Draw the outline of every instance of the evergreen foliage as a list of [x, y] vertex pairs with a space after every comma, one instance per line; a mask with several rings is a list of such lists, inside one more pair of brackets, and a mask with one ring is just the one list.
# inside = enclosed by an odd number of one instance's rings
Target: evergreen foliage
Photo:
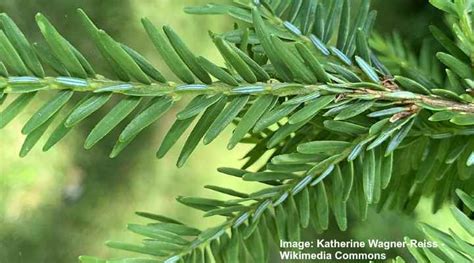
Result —
[[[202, 231], [162, 215], [136, 213], [154, 222], [146, 225], [129, 225], [128, 230], [146, 237], [141, 244], [107, 242], [110, 247], [155, 256], [151, 259], [102, 260], [90, 257], [81, 257], [82, 262], [263, 262], [268, 262], [269, 240], [299, 240], [302, 228], [313, 227], [318, 233], [328, 229], [329, 224], [335, 224], [342, 230], [349, 228], [347, 216], [349, 208], [363, 221], [370, 205], [380, 210], [395, 209], [410, 213], [422, 197], [431, 197], [435, 213], [445, 202], [454, 202], [456, 192], [464, 204], [461, 209], [453, 208], [453, 215], [472, 236], [473, 223], [469, 216], [473, 210], [474, 168], [474, 34], [472, 29], [473, 5], [471, 0], [430, 0], [431, 4], [444, 12], [450, 33], [431, 26], [432, 34], [444, 50], [437, 52], [427, 41], [418, 53], [408, 49], [397, 34], [387, 37], [371, 32], [377, 16], [367, 0], [357, 7], [349, 0], [294, 1], [256, 0], [250, 3], [237, 1], [232, 5], [211, 4], [185, 9], [190, 14], [227, 14], [239, 21], [235, 28], [227, 33], [209, 33], [218, 51], [226, 61], [226, 67], [221, 67], [191, 51], [171, 27], [157, 28], [150, 20], [142, 19], [143, 26], [162, 59], [180, 82], [171, 82], [142, 55], [96, 27], [83, 11], [77, 11], [84, 29], [115, 74], [110, 77], [101, 76], [81, 53], [55, 29], [45, 16], [38, 14], [36, 20], [45, 42], [31, 44], [7, 14], [0, 14], [0, 93], [2, 104], [9, 96], [16, 96], [0, 114], [0, 127], [5, 127], [40, 93], [51, 94], [46, 103], [36, 110], [21, 131], [26, 137], [19, 155], [26, 156], [52, 124], [53, 128], [43, 149], [48, 150], [66, 136], [68, 132], [115, 97], [120, 99], [97, 124], [85, 139], [84, 148], [92, 148], [129, 116], [134, 116], [120, 134], [109, 156], [116, 157], [146, 128], [155, 122], [183, 97], [194, 97], [177, 115], [175, 121], [159, 147], [157, 157], [163, 157], [187, 130], [191, 130], [176, 163], [181, 167], [200, 143], [209, 144], [231, 123], [237, 125], [228, 145], [229, 150], [239, 143], [252, 144], [253, 148], [246, 154], [247, 162], [242, 168], [220, 168], [218, 172], [267, 186], [262, 190], [251, 194], [210, 184], [207, 188], [228, 195], [231, 199], [219, 200], [197, 197], [178, 197], [177, 201], [192, 208], [204, 211], [204, 217], [219, 216], [225, 219], [222, 224]], [[428, 226], [422, 226], [427, 236], [447, 245], [438, 250], [410, 250], [417, 260], [423, 262], [449, 259], [456, 262], [472, 262], [472, 245], [453, 233], [447, 234]], [[265, 153], [271, 153], [263, 166], [255, 167]]]

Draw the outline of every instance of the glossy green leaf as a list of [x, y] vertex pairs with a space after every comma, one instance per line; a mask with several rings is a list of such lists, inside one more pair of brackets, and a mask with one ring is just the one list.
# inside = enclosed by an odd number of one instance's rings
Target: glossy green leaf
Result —
[[331, 52], [335, 57], [339, 59], [339, 61], [344, 63], [344, 64], [348, 66], [352, 66], [352, 61], [345, 53], [338, 49], [334, 47], [330, 47]]
[[474, 165], [474, 151], [472, 152], [471, 152], [467, 159], [466, 163], [466, 167], [467, 166], [469, 167]]
[[290, 71], [287, 67], [282, 61], [282, 60], [278, 55], [268, 32], [265, 24], [262, 18], [258, 9], [252, 9], [252, 18], [256, 33], [264, 49], [266, 54], [271, 62], [271, 63], [275, 68], [276, 72], [286, 81], [290, 81], [292, 79], [292, 75]]
[[463, 94], [465, 91], [462, 83], [460, 78], [451, 70], [449, 69], [445, 69], [449, 85], [448, 86], [449, 90], [455, 93], [456, 94]]
[[11, 19], [7, 14], [3, 13], [4, 14], [0, 14], [0, 20], [4, 31], [6, 35], [19, 54], [26, 65], [36, 76], [40, 77], [44, 77], [44, 72], [43, 68], [32, 47], [24, 35], [15, 23]]
[[18, 75], [24, 75], [22, 76], [28, 75], [28, 71], [23, 61], [20, 56], [16, 50], [3, 31], [0, 31], [0, 54], [2, 57], [3, 62]]
[[123, 142], [127, 142], [133, 138], [141, 131], [145, 128], [153, 123], [161, 117], [165, 113], [170, 109], [173, 104], [172, 99], [168, 97], [162, 97], [155, 100], [148, 108], [144, 110], [130, 122], [122, 132], [119, 137], [119, 141]]
[[355, 146], [352, 149], [347, 158], [347, 160], [351, 162], [355, 160], [358, 156], [359, 157], [363, 149], [365, 149], [366, 145], [369, 141], [369, 139], [367, 139], [360, 142]]
[[207, 4], [203, 6], [193, 6], [185, 7], [184, 10], [185, 13], [192, 14], [200, 15], [207, 14], [225, 14], [229, 11], [229, 6], [217, 4]]
[[165, 216], [161, 215], [154, 214], [146, 212], [135, 212], [136, 215], [146, 218], [162, 222], [166, 223], [183, 224], [180, 222]]
[[300, 43], [296, 43], [295, 45], [297, 50], [302, 58], [304, 59], [305, 63], [309, 66], [312, 71], [312, 72], [317, 79], [318, 81], [326, 83], [330, 82], [329, 76], [328, 75], [319, 61], [313, 54], [304, 44]]
[[[284, 172], [291, 173], [303, 171], [307, 171], [309, 169], [311, 169], [311, 165], [290, 165], [292, 164], [285, 165], [281, 165], [267, 164], [267, 169], [271, 170], [286, 173]], [[307, 187], [313, 180], [313, 175], [306, 175], [305, 177], [301, 179], [292, 187], [290, 192], [293, 196], [297, 194]], [[290, 168], [293, 167], [301, 167], [301, 169], [292, 169]], [[283, 169], [283, 167], [287, 167], [291, 169], [289, 169]], [[271, 169], [271, 167], [275, 167], [275, 169]]]
[[318, 80], [316, 78], [301, 60], [290, 51], [283, 41], [276, 36], [272, 35], [270, 38], [271, 41], [275, 50], [279, 55], [295, 77], [301, 80], [306, 83], [314, 83]]
[[106, 244], [109, 247], [122, 250], [151, 255], [156, 256], [164, 256], [168, 253], [166, 253], [160, 251], [155, 250], [157, 249], [147, 247], [143, 245], [139, 245], [128, 243], [123, 242], [107, 241]]
[[24, 157], [29, 153], [39, 140], [57, 115], [57, 113], [55, 113], [38, 127], [28, 134], [25, 139], [20, 150], [20, 154], [19, 155], [20, 157]]
[[307, 188], [304, 188], [296, 197], [297, 206], [299, 215], [299, 221], [301, 225], [302, 228], [307, 228], [309, 224], [310, 220], [310, 197], [309, 192]]
[[72, 96], [74, 92], [70, 90], [66, 90], [62, 91], [59, 91], [54, 98], [44, 104], [28, 121], [24, 126], [22, 130], [22, 134], [28, 134], [46, 122], [67, 103]]
[[249, 253], [251, 254], [254, 261], [255, 262], [266, 262], [266, 255], [267, 251], [264, 244], [265, 244], [266, 240], [262, 236], [259, 229], [257, 227], [253, 233], [247, 240], [248, 246]]
[[249, 96], [238, 96], [230, 101], [230, 102], [222, 112], [216, 117], [214, 121], [209, 128], [203, 140], [204, 144], [208, 144], [214, 140], [234, 119], [239, 113], [247, 103], [249, 99]]
[[[369, 205], [367, 201], [364, 189], [364, 184], [363, 180], [359, 179], [354, 181], [353, 189], [352, 193], [350, 200], [351, 201], [357, 215], [361, 220], [365, 220], [367, 217], [368, 209], [368, 205]], [[360, 178], [363, 177], [362, 171], [361, 171], [360, 167], [364, 167], [360, 158], [354, 161], [356, 161], [355, 166], [356, 164], [359, 168], [355, 170], [356, 174], [356, 178]]]
[[472, 236], [474, 236], [474, 222], [465, 214], [457, 208], [453, 207], [451, 208], [451, 212], [458, 223]]
[[376, 72], [375, 71], [365, 60], [358, 56], [356, 56], [355, 59], [357, 63], [359, 66], [369, 79], [375, 83], [377, 83], [379, 82], [379, 78]]
[[340, 18], [337, 41], [336, 47], [341, 50], [343, 49], [346, 44], [347, 40], [349, 36], [350, 27], [351, 19], [351, 1], [349, 0], [344, 0]]
[[420, 93], [428, 95], [431, 94], [431, 93], [428, 88], [419, 83], [414, 80], [401, 76], [394, 76], [395, 80], [406, 90], [413, 92]]
[[343, 179], [344, 184], [343, 188], [342, 201], [346, 202], [349, 200], [352, 190], [355, 178], [354, 177], [355, 175], [354, 166], [353, 162], [348, 162], [347, 164], [343, 166], [341, 171]]
[[366, 156], [364, 156], [363, 171], [363, 185], [366, 198], [368, 203], [372, 203], [374, 199], [375, 183], [376, 169], [375, 171], [376, 165], [375, 154], [374, 150], [369, 150], [371, 151], [368, 151]]
[[79, 259], [80, 262], [83, 263], [106, 263], [106, 260], [101, 259], [99, 258], [87, 256], [80, 256]]
[[306, 123], [310, 121], [308, 118], [305, 122], [301, 122], [296, 124], [293, 124], [287, 123], [280, 127], [270, 138], [267, 143], [267, 148], [272, 148], [287, 138], [287, 137], [301, 129]]
[[184, 120], [189, 118], [194, 117], [206, 109], [211, 106], [222, 98], [222, 96], [218, 95], [216, 95], [209, 97], [205, 95], [201, 95], [194, 98], [193, 99], [184, 109], [177, 114], [177, 119], [180, 120]]
[[282, 105], [278, 106], [270, 111], [267, 111], [260, 119], [255, 125], [253, 129], [253, 132], [259, 132], [271, 125], [275, 124], [276, 123], [287, 116], [297, 108], [299, 106], [296, 104], [294, 105]]
[[[2, 62], [0, 62], [0, 76], [8, 77], [6, 76], [10, 75], [8, 73], [8, 71], [4, 63]], [[0, 97], [1, 100], [3, 98], [3, 94], [1, 99]]]
[[455, 14], [456, 12], [455, 8], [455, 4], [451, 1], [439, 0], [430, 0], [430, 3], [435, 7], [444, 11], [448, 13]]
[[328, 62], [329, 67], [338, 74], [340, 75], [349, 82], [362, 82], [362, 79], [357, 75], [353, 72], [337, 64], [335, 64], [330, 62], [329, 64]]
[[331, 40], [332, 36], [337, 29], [336, 28], [338, 21], [340, 17], [340, 12], [342, 11], [343, 5], [344, 4], [342, 0], [334, 0], [336, 1], [331, 1], [329, 6], [328, 9], [328, 13], [326, 18], [323, 41], [325, 42], [329, 42]]
[[217, 215], [222, 216], [227, 216], [234, 215], [233, 213], [245, 211], [248, 209], [247, 207], [239, 205], [234, 205], [236, 206], [231, 206], [222, 208], [218, 208], [207, 211], [203, 216], [205, 217], [209, 217]]
[[236, 47], [232, 45], [229, 45], [231, 49], [235, 51], [244, 62], [248, 65], [255, 75], [259, 81], [266, 81], [271, 78], [270, 77], [263, 67], [262, 67], [250, 57], [245, 53]]
[[303, 6], [301, 8], [298, 14], [302, 19], [302, 24], [301, 29], [302, 27], [302, 33], [306, 35], [310, 33], [312, 31], [316, 18], [316, 14], [317, 2], [313, 1], [301, 1]]
[[371, 53], [368, 44], [368, 38], [366, 34], [363, 30], [364, 29], [359, 28], [358, 30], [357, 28], [356, 39], [356, 45], [357, 51], [361, 58], [365, 61], [369, 62], [371, 61], [370, 57]]
[[381, 185], [382, 189], [383, 189], [387, 188], [391, 180], [392, 175], [393, 171], [393, 154], [391, 154], [382, 159], [383, 160], [381, 166]]
[[247, 134], [257, 122], [265, 112], [269, 110], [269, 108], [276, 99], [271, 95], [263, 95], [258, 98], [254, 101], [252, 105], [244, 115], [237, 126], [228, 144], [227, 148], [230, 149], [234, 148], [237, 143]]
[[462, 126], [469, 125], [474, 125], [474, 114], [458, 114], [451, 118], [450, 122], [451, 122], [458, 125], [464, 125]]
[[289, 196], [287, 201], [284, 204], [286, 210], [288, 214], [287, 225], [288, 240], [301, 240], [301, 231], [300, 224], [298, 224], [299, 219], [298, 212], [295, 201], [293, 197], [294, 196]]
[[150, 77], [155, 80], [162, 83], [166, 82], [166, 80], [159, 70], [157, 70], [149, 61], [136, 51], [127, 46], [123, 44], [121, 44], [121, 46], [135, 62], [141, 69], [144, 73], [145, 73]]
[[117, 140], [115, 144], [112, 149], [112, 150], [109, 154], [109, 158], [115, 158], [130, 144], [135, 140], [136, 136], [133, 137], [127, 141], [123, 141]]
[[111, 93], [106, 93], [102, 94], [93, 95], [79, 105], [78, 107], [71, 112], [66, 120], [65, 125], [67, 127], [71, 127], [77, 124], [89, 116], [100, 108], [106, 103], [108, 102], [112, 95]]
[[228, 43], [218, 36], [214, 41], [219, 50], [224, 58], [239, 74], [246, 82], [250, 83], [254, 83], [258, 80], [255, 75], [251, 69], [243, 59], [238, 55], [236, 51], [231, 48]]
[[[237, 230], [233, 230], [232, 233], [232, 238], [231, 238], [226, 242], [226, 246], [220, 251], [224, 254], [222, 256], [223, 258], [223, 262], [239, 262], [239, 258], [240, 236]], [[223, 243], [222, 240], [221, 243]]]
[[385, 127], [381, 126], [379, 131], [377, 131], [381, 133], [372, 141], [367, 148], [367, 150], [370, 150], [375, 148], [380, 145], [384, 142], [396, 131], [400, 129], [407, 123], [412, 120], [412, 118], [416, 115], [411, 115], [410, 117], [391, 123], [390, 123], [386, 129], [382, 129]]
[[3, 128], [21, 112], [30, 102], [35, 96], [37, 92], [33, 92], [31, 93], [21, 94], [3, 110], [0, 114], [0, 128]]
[[125, 71], [120, 64], [119, 64], [110, 56], [100, 40], [99, 34], [99, 30], [89, 18], [82, 9], [78, 9], [77, 12], [83, 26], [86, 30], [89, 36], [94, 42], [100, 53], [101, 53], [105, 60], [112, 69], [115, 74], [120, 80], [125, 81], [129, 81], [130, 79], [129, 75]]
[[453, 144], [450, 145], [450, 149], [445, 159], [445, 163], [447, 164], [451, 164], [453, 163], [460, 158], [460, 157], [465, 150], [468, 145], [468, 144], [464, 143], [466, 142], [460, 138], [455, 140], [454, 140]]
[[422, 249], [427, 257], [430, 263], [442, 263], [445, 261], [430, 250], [431, 249], [426, 248], [422, 248]]
[[96, 74], [94, 70], [89, 62], [80, 51], [71, 44], [72, 43], [67, 42], [74, 55], [75, 55], [81, 65], [84, 69], [88, 75], [88, 77], [94, 78]]
[[44, 64], [49, 66], [57, 73], [62, 76], [70, 76], [70, 74], [64, 66], [61, 61], [58, 60], [53, 53], [50, 48], [46, 45], [45, 44], [33, 43], [33, 48], [35, 52], [39, 58]]
[[258, 172], [254, 173], [248, 173], [243, 176], [244, 181], [266, 181], [281, 180], [294, 179], [299, 177], [295, 175], [290, 173], [269, 172]]
[[398, 133], [394, 135], [392, 139], [389, 143], [387, 147], [385, 152], [385, 156], [387, 156], [389, 155], [398, 148], [398, 147], [406, 137], [410, 131], [414, 123], [414, 120], [413, 120], [409, 122], [409, 123], [402, 127]]
[[460, 189], [457, 189], [456, 192], [457, 195], [463, 202], [471, 211], [474, 211], [474, 197], [470, 196], [465, 192]]
[[342, 50], [347, 54], [352, 54], [352, 52], [355, 47], [353, 44], [356, 35], [357, 29], [362, 27], [365, 25], [365, 21], [367, 20], [370, 8], [370, 1], [368, 0], [364, 0], [359, 4], [359, 8], [356, 16], [354, 21], [352, 21], [352, 28], [349, 33], [349, 35], [343, 49]]
[[335, 189], [344, 189], [343, 181], [340, 169], [338, 166], [334, 169], [334, 173], [331, 177], [333, 185], [330, 192], [332, 197], [328, 199], [330, 204], [331, 204], [334, 216], [337, 224], [340, 230], [343, 231], [347, 230], [347, 214], [346, 203], [343, 199], [343, 192]]
[[[474, 255], [474, 248], [468, 241], [464, 240], [455, 233], [454, 233], [452, 229], [449, 230], [449, 231], [452, 237], [460, 248], [460, 250], [464, 252], [466, 255]], [[471, 257], [472, 260], [472, 256]]]
[[180, 224], [170, 223], [154, 223], [148, 225], [150, 228], [154, 230], [170, 232], [181, 236], [196, 236], [200, 234], [201, 232], [200, 230]]
[[430, 25], [429, 28], [431, 32], [438, 42], [451, 54], [459, 59], [461, 59], [466, 62], [467, 58], [467, 57], [465, 53], [441, 30], [437, 27], [433, 25]]
[[226, 167], [221, 167], [217, 169], [219, 172], [224, 174], [229, 175], [236, 177], [241, 177], [245, 174], [249, 172], [247, 171], [242, 169], [238, 169]]
[[177, 252], [183, 249], [183, 247], [179, 245], [162, 241], [154, 240], [147, 240], [149, 239], [145, 240], [144, 239], [143, 244], [147, 247], [154, 248], [158, 251], [171, 252]]
[[311, 183], [310, 185], [313, 186], [319, 183], [332, 173], [335, 167], [334, 163], [338, 163], [337, 162], [336, 160], [340, 159], [342, 154], [336, 154], [334, 155], [326, 158], [312, 167], [311, 169], [306, 172], [306, 174], [311, 175], [315, 175], [319, 174]]
[[299, 104], [308, 102], [320, 97], [322, 95], [318, 92], [313, 92], [313, 93], [302, 95], [296, 96], [282, 103], [282, 105]]
[[472, 67], [463, 62], [457, 58], [449, 54], [448, 54], [440, 52], [436, 54], [436, 56], [440, 61], [448, 67], [455, 73], [462, 78], [471, 78], [473, 75]]
[[209, 129], [210, 126], [214, 120], [215, 116], [219, 115], [223, 109], [226, 103], [226, 99], [222, 98], [216, 103], [207, 109], [202, 116], [190, 134], [183, 147], [178, 159], [177, 166], [180, 167], [184, 164], [196, 147], [201, 139]]
[[164, 26], [163, 29], [171, 44], [176, 52], [180, 57], [183, 61], [194, 74], [197, 77], [204, 83], [211, 84], [212, 80], [208, 74], [202, 67], [199, 63], [197, 59], [178, 35], [170, 26]]
[[189, 241], [174, 233], [155, 228], [151, 226], [147, 225], [128, 224], [127, 229], [134, 233], [135, 233], [139, 234], [143, 236], [152, 238], [156, 240], [181, 245], [188, 245]]
[[78, 59], [75, 55], [73, 51], [70, 47], [68, 42], [63, 38], [46, 17], [41, 14], [36, 14], [36, 20], [41, 31], [45, 39], [51, 48], [52, 51], [56, 56], [64, 65], [69, 72], [74, 76], [83, 78], [87, 78], [87, 74]]
[[205, 70], [218, 79], [223, 82], [229, 85], [234, 86], [238, 86], [239, 84], [234, 77], [224, 70], [216, 65], [205, 58], [201, 57], [198, 58], [198, 59], [201, 65]]
[[298, 145], [297, 149], [299, 153], [307, 154], [330, 153], [337, 153], [342, 151], [348, 148], [351, 144], [351, 143], [343, 141], [315, 141], [311, 142], [305, 143]]
[[190, 207], [193, 207], [204, 211], [208, 211], [215, 208], [225, 205], [224, 201], [214, 199], [197, 197], [181, 197], [183, 196], [176, 198], [177, 201], [181, 203]]
[[218, 186], [211, 185], [207, 185], [203, 187], [214, 191], [229, 195], [237, 197], [245, 198], [249, 197], [249, 195], [244, 193], [239, 192], [231, 189]]
[[186, 83], [194, 83], [194, 79], [192, 73], [173, 48], [166, 40], [162, 33], [152, 24], [150, 20], [146, 19], [142, 19], [142, 23], [150, 38], [163, 59], [176, 76]]
[[151, 84], [151, 83], [148, 77], [142, 70], [132, 57], [122, 48], [120, 44], [113, 39], [106, 33], [100, 30], [99, 33], [99, 37], [102, 44], [110, 55], [117, 63], [121, 65], [126, 72], [132, 76], [137, 80], [145, 84]]
[[84, 146], [87, 149], [89, 149], [103, 138], [114, 128], [123, 120], [137, 107], [141, 101], [141, 98], [137, 97], [128, 97], [123, 99], [109, 111], [109, 113], [102, 118], [96, 125], [90, 133], [86, 139]]
[[446, 98], [451, 100], [458, 101], [463, 101], [463, 99], [455, 92], [450, 90], [444, 89], [431, 89], [431, 92], [435, 95]]
[[234, 221], [232, 227], [233, 230], [236, 231], [236, 229], [244, 223], [248, 219], [250, 215], [249, 212], [245, 211], [247, 212], [239, 213], [241, 214], [237, 216]]
[[324, 182], [320, 182], [316, 187], [317, 188], [315, 192], [315, 200], [317, 200], [316, 205], [319, 222], [320, 227], [324, 230], [328, 229], [329, 223], [329, 207], [327, 194], [326, 189]]
[[340, 112], [338, 113], [334, 119], [335, 120], [346, 120], [359, 115], [371, 108], [374, 104], [374, 101], [360, 101], [362, 102], [357, 102], [344, 109]]
[[382, 166], [384, 157], [382, 148], [379, 148], [375, 149], [375, 155], [374, 184], [374, 194], [373, 203], [379, 203], [380, 200], [382, 195]]
[[[65, 125], [65, 124], [68, 117], [66, 116], [58, 125], [53, 132], [52, 132], [47, 141], [43, 147], [43, 151], [47, 151], [53, 146], [57, 143], [68, 134], [71, 129], [72, 128]], [[70, 112], [72, 112], [82, 105], [83, 102], [88, 100], [92, 95], [86, 95], [79, 101], [75, 105]]]
[[398, 113], [403, 112], [408, 110], [408, 108], [404, 107], [392, 107], [394, 108], [389, 108], [373, 112], [370, 113], [366, 116], [371, 117], [376, 117], [391, 116]]
[[341, 121], [327, 120], [325, 121], [324, 122], [324, 127], [334, 132], [338, 132], [343, 133], [354, 135], [363, 134], [367, 132], [368, 132], [368, 128], [365, 127], [354, 123]]
[[292, 124], [298, 123], [312, 118], [320, 111], [328, 105], [334, 100], [335, 96], [325, 96], [318, 98], [313, 101], [309, 102], [306, 106], [292, 115], [291, 115], [289, 119], [289, 123]]
[[439, 247], [442, 252], [446, 254], [456, 262], [469, 262], [467, 259], [456, 251], [451, 248], [457, 246], [450, 236], [443, 232], [437, 229], [432, 227], [425, 224], [422, 224], [422, 228], [425, 233], [435, 241], [442, 243], [446, 244], [445, 245]]
[[322, 39], [324, 37], [325, 21], [327, 7], [321, 2], [318, 2], [318, 4], [316, 12], [316, 19], [313, 31], [318, 37]]
[[[418, 263], [429, 263], [423, 253], [420, 252], [420, 249], [414, 246], [407, 246], [407, 248], [408, 250]], [[411, 243], [413, 241], [407, 237], [405, 237], [404, 240], [407, 244]]]
[[434, 113], [430, 118], [429, 116], [429, 120], [434, 122], [443, 121], [447, 121], [451, 119], [451, 118], [455, 116], [455, 113], [448, 111], [442, 111]]

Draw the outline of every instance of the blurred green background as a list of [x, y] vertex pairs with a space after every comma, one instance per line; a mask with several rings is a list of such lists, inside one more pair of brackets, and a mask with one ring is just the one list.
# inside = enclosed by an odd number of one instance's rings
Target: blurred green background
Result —
[[[0, 132], [0, 262], [77, 262], [77, 256], [85, 254], [108, 258], [132, 255], [126, 252], [109, 249], [102, 244], [108, 239], [134, 241], [138, 238], [124, 229], [127, 223], [145, 222], [134, 215], [134, 211], [146, 211], [167, 215], [202, 228], [218, 223], [216, 219], [202, 220], [201, 214], [177, 203], [174, 198], [181, 195], [220, 197], [203, 189], [203, 185], [210, 184], [237, 187], [243, 191], [252, 191], [256, 186], [243, 183], [236, 179], [220, 175], [215, 171], [217, 167], [227, 166], [236, 167], [242, 164], [239, 160], [247, 148], [243, 146], [232, 151], [227, 151], [225, 146], [230, 130], [209, 146], [199, 147], [183, 169], [177, 169], [175, 164], [182, 142], [178, 144], [164, 159], [158, 160], [153, 157], [159, 143], [173, 121], [177, 107], [144, 133], [116, 159], [108, 159], [108, 154], [114, 143], [114, 133], [88, 152], [82, 148], [82, 142], [101, 114], [89, 119], [48, 153], [43, 153], [38, 145], [26, 158], [19, 158], [18, 153], [24, 139], [20, 132], [22, 126], [34, 110], [42, 104], [37, 98], [22, 115]], [[98, 72], [107, 75], [108, 71], [83, 30], [77, 26], [76, 8], [82, 7], [99, 27], [107, 31], [116, 39], [140, 51], [160, 69], [166, 69], [140, 25], [140, 17], [148, 17], [157, 25], [168, 24], [174, 27], [195, 52], [217, 62], [222, 62], [207, 35], [208, 30], [219, 32], [231, 29], [234, 22], [227, 16], [187, 16], [182, 10], [184, 6], [202, 4], [210, 0], [3, 0], [0, 4], [0, 11], [8, 13], [33, 41], [42, 41], [34, 20], [35, 13], [42, 12], [49, 18], [64, 36], [77, 46], [96, 67]], [[382, 216], [370, 212], [370, 219], [363, 223], [354, 221], [349, 233], [341, 233], [336, 230], [329, 231], [325, 237], [356, 238], [367, 238], [400, 239], [405, 235], [416, 236], [415, 224], [417, 220], [434, 223], [444, 221], [444, 227], [452, 225], [447, 213], [443, 210], [434, 217], [429, 216], [429, 204], [425, 201], [415, 216], [406, 216], [395, 213], [389, 213]], [[374, 1], [380, 18], [376, 29], [384, 35], [395, 28], [407, 39], [415, 45], [428, 35], [427, 26], [429, 20], [436, 20], [438, 14], [423, 1], [406, 0], [388, 1]], [[313, 233], [307, 233], [307, 239], [314, 239]]]

